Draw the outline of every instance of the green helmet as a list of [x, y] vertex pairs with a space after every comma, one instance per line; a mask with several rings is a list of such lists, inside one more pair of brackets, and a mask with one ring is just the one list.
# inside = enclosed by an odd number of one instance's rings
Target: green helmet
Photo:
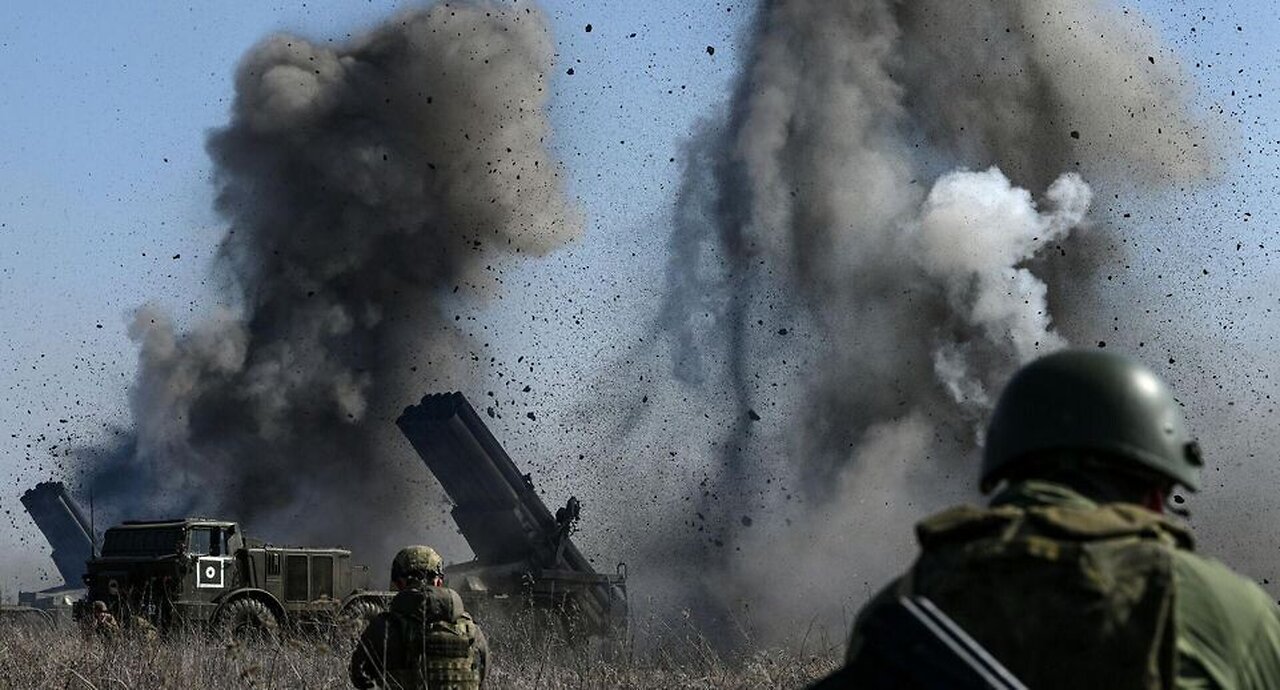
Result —
[[1095, 350], [1067, 350], [1040, 358], [1019, 370], [1002, 393], [988, 426], [981, 479], [982, 491], [989, 491], [1030, 455], [1054, 451], [1095, 451], [1102, 457], [1127, 460], [1195, 491], [1199, 488], [1199, 475], [1202, 464], [1199, 448], [1186, 427], [1171, 391], [1150, 369], [1126, 357]]
[[400, 550], [394, 558], [392, 563], [391, 574], [392, 579], [424, 579], [430, 576], [442, 574], [444, 565], [443, 560], [435, 550], [429, 547], [420, 545], [406, 547]]

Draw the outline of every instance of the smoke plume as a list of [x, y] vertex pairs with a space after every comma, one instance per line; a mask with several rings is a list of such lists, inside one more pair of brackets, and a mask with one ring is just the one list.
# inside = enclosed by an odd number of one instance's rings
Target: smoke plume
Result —
[[238, 69], [230, 124], [210, 134], [207, 147], [216, 169], [217, 208], [230, 225], [217, 258], [233, 303], [183, 332], [155, 305], [139, 308], [129, 332], [140, 347], [138, 376], [131, 392], [135, 431], [125, 446], [90, 466], [98, 502], [112, 517], [193, 512], [241, 519], [277, 538], [363, 544], [383, 526], [422, 527], [414, 516], [417, 492], [401, 490], [407, 481], [419, 486], [424, 469], [401, 472], [384, 444], [397, 411], [423, 393], [413, 381], [465, 376], [468, 344], [443, 310], [447, 300], [482, 297], [497, 288], [502, 261], [547, 253], [579, 234], [579, 219], [563, 195], [558, 165], [547, 149], [549, 127], [545, 109], [554, 44], [539, 13], [478, 2], [455, 2], [405, 14], [346, 44], [316, 43], [289, 34], [270, 37], [246, 53]]
[[863, 598], [905, 564], [911, 550], [911, 522], [947, 502], [975, 498], [977, 433], [1003, 381], [1022, 363], [1067, 344], [1071, 335], [1056, 329], [1054, 312], [1079, 316], [1089, 307], [1088, 274], [1108, 229], [1087, 219], [1095, 185], [1122, 176], [1152, 184], [1190, 179], [1210, 171], [1211, 145], [1187, 110], [1180, 70], [1138, 17], [1099, 1], [1027, 2], [1019, 0], [773, 0], [763, 3], [748, 41], [746, 62], [726, 114], [707, 123], [687, 148], [685, 178], [677, 203], [661, 323], [680, 385], [713, 401], [728, 398], [735, 421], [716, 444], [711, 489], [701, 490], [701, 514], [717, 516], [698, 534], [717, 563], [711, 596], [727, 608], [748, 604], [766, 619]]

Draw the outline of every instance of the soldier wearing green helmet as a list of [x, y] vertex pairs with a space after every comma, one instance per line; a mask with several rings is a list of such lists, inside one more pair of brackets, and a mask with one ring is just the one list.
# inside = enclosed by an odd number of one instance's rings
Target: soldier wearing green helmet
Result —
[[1166, 501], [1177, 486], [1193, 492], [1200, 487], [1201, 454], [1169, 389], [1153, 372], [1133, 360], [1107, 352], [1074, 350], [1051, 354], [1027, 365], [1012, 378], [1001, 396], [988, 427], [980, 483], [983, 493], [995, 492], [988, 507], [959, 506], [924, 520], [915, 528], [922, 552], [913, 566], [864, 608], [854, 625], [845, 672], [874, 667], [877, 645], [865, 635], [869, 623], [906, 596], [929, 599], [1029, 688], [1251, 689], [1280, 688], [1280, 609], [1261, 588], [1216, 561], [1195, 554], [1188, 529], [1164, 514]]
[[435, 550], [425, 546], [410, 546], [399, 551], [392, 562], [391, 585], [397, 592], [387, 611], [370, 620], [353, 653], [350, 669], [351, 682], [356, 688], [367, 689], [376, 686], [408, 690], [475, 690], [483, 684], [488, 654], [487, 640], [466, 611], [458, 594], [443, 585], [443, 560]]

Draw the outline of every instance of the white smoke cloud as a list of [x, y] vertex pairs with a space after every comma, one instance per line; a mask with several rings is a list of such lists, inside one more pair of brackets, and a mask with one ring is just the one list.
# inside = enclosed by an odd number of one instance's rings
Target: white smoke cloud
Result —
[[[923, 204], [919, 218], [907, 226], [907, 254], [916, 258], [926, 276], [941, 283], [954, 314], [975, 332], [981, 333], [990, 346], [1008, 350], [1013, 363], [1023, 364], [1038, 356], [1065, 346], [1065, 340], [1052, 330], [1046, 285], [1023, 265], [1046, 247], [1062, 240], [1085, 219], [1092, 197], [1092, 190], [1076, 173], [1063, 174], [1045, 193], [1050, 208], [1041, 212], [1029, 191], [1016, 187], [995, 167], [982, 172], [956, 171], [943, 176], [935, 184]], [[986, 407], [991, 399], [968, 361], [964, 342], [942, 342], [934, 355], [935, 371], [956, 401]]]

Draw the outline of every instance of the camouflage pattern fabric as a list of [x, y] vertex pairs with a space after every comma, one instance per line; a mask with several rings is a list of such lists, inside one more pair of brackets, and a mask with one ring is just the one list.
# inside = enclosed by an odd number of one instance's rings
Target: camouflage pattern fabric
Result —
[[390, 609], [372, 620], [362, 635], [352, 658], [350, 673], [353, 685], [358, 688], [382, 687], [411, 690], [476, 690], [483, 682], [488, 654], [487, 641], [479, 628], [464, 610], [460, 597], [452, 590], [440, 586], [402, 590], [392, 601]]
[[1152, 690], [1201, 688], [1240, 689], [1280, 688], [1280, 610], [1260, 588], [1214, 561], [1193, 554], [1191, 537], [1178, 523], [1133, 504], [1097, 504], [1063, 486], [1027, 480], [1011, 486], [994, 499], [990, 508], [958, 507], [923, 521], [916, 530], [923, 551], [913, 568], [864, 609], [850, 639], [849, 661], [856, 659], [862, 646], [860, 626], [874, 608], [905, 594], [919, 594], [932, 600], [1029, 687], [1039, 690], [1090, 687]]
[[442, 572], [444, 565], [442, 557], [433, 549], [429, 547], [420, 545], [406, 547], [400, 550], [393, 559], [392, 568], [392, 579], [427, 575]]
[[90, 625], [90, 632], [105, 641], [112, 642], [117, 640], [120, 636], [121, 632], [121, 628], [115, 617], [109, 613], [96, 613], [91, 620]]

